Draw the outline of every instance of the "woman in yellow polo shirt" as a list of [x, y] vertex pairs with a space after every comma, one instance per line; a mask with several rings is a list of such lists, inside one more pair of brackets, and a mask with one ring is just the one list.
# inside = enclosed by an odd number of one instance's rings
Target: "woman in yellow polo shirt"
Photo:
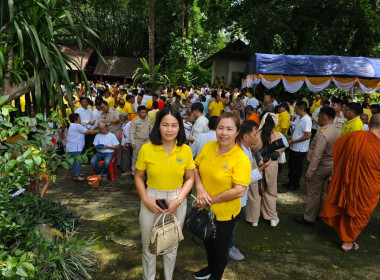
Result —
[[[190, 147], [184, 144], [186, 137], [183, 123], [179, 112], [170, 107], [166, 107], [159, 112], [154, 126], [149, 136], [151, 142], [144, 144], [139, 152], [136, 167], [136, 171], [134, 176], [136, 188], [141, 199], [141, 207], [139, 216], [142, 238], [143, 249], [142, 256], [143, 280], [154, 280], [156, 271], [156, 256], [150, 253], [148, 245], [152, 228], [159, 214], [165, 212], [169, 215], [175, 215], [182, 226], [186, 215], [186, 197], [193, 185], [194, 181], [194, 171], [195, 165], [192, 158], [192, 153]], [[176, 259], [177, 249], [163, 255], [164, 263], [164, 272], [166, 280], [172, 279]], [[162, 209], [157, 205], [156, 200], [166, 199], [168, 209]], [[144, 178], [145, 170], [147, 174], [147, 186], [145, 189]], [[185, 181], [183, 178], [185, 174]]]
[[216, 132], [217, 141], [213, 141], [206, 144], [196, 159], [195, 180], [197, 191], [197, 204], [200, 209], [210, 205], [212, 211], [216, 217], [217, 233], [215, 238], [203, 243], [207, 253], [208, 266], [195, 273], [194, 278], [199, 279], [220, 280], [222, 276], [228, 260], [228, 245], [234, 229], [236, 222], [235, 218], [239, 213], [241, 209], [241, 202], [240, 198], [245, 194], [246, 188], [249, 185], [251, 176], [251, 164], [248, 157], [236, 142], [240, 126], [240, 119], [235, 115], [231, 113], [223, 113], [220, 118], [217, 125]]

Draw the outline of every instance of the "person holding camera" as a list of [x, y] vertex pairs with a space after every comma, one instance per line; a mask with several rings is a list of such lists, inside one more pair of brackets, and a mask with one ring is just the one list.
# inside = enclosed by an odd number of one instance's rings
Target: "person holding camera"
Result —
[[[279, 222], [279, 220], [276, 209], [277, 195], [277, 186], [278, 164], [276, 159], [273, 157], [268, 167], [262, 172], [263, 180], [251, 183], [248, 198], [247, 216], [246, 220], [253, 226], [258, 226], [259, 219], [261, 210], [264, 219], [269, 220], [272, 227], [276, 227]], [[263, 117], [260, 124], [257, 143], [252, 147], [254, 154], [263, 148], [275, 141], [282, 139], [282, 135], [280, 133], [273, 130], [278, 121], [277, 116], [272, 113], [266, 113]], [[277, 150], [279, 156], [282, 151], [286, 148], [282, 148]]]
[[[142, 146], [139, 152], [136, 164], [136, 171], [134, 177], [136, 188], [141, 199], [141, 205], [139, 218], [142, 237], [143, 250], [142, 255], [143, 280], [154, 280], [156, 272], [156, 256], [150, 252], [148, 246], [152, 229], [156, 220], [160, 214], [165, 212], [170, 216], [175, 215], [182, 227], [185, 219], [187, 204], [186, 196], [191, 191], [194, 181], [194, 169], [195, 167], [190, 147], [184, 144], [186, 139], [184, 127], [180, 113], [171, 107], [166, 107], [159, 112], [154, 126], [149, 136], [150, 141]], [[177, 254], [177, 249], [163, 255], [164, 270], [165, 280], [172, 280]], [[146, 171], [147, 177], [147, 186], [145, 189], [144, 177]]]
[[196, 201], [198, 208], [202, 209], [206, 207], [211, 207], [211, 211], [216, 215], [216, 237], [204, 242], [205, 249], [206, 249], [208, 265], [194, 274], [195, 279], [220, 280], [227, 264], [229, 252], [228, 245], [236, 224], [236, 218], [241, 210], [241, 198], [245, 193], [251, 178], [251, 165], [250, 160], [236, 141], [239, 131], [240, 125], [240, 121], [239, 117], [231, 113], [222, 113], [217, 124], [216, 133], [217, 141], [212, 141], [204, 145], [203, 149], [196, 159], [195, 180], [197, 195]]

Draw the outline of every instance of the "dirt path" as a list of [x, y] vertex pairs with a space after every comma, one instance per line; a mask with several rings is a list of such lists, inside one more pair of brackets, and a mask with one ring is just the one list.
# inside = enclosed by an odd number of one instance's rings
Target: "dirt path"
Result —
[[[376, 209], [369, 224], [357, 240], [362, 249], [354, 253], [343, 253], [338, 249], [339, 239], [333, 230], [320, 222], [313, 227], [300, 226], [292, 221], [292, 215], [302, 215], [305, 205], [305, 185], [303, 181], [301, 190], [294, 192], [286, 192], [279, 188], [278, 210], [280, 222], [277, 228], [272, 228], [265, 220], [260, 220], [259, 227], [255, 228], [243, 221], [237, 226], [235, 238], [236, 245], [245, 256], [245, 260], [238, 262], [230, 260], [225, 271], [224, 278], [229, 280], [278, 279], [380, 279], [380, 206]], [[99, 236], [97, 247], [99, 254], [99, 272], [92, 278], [97, 280], [118, 279], [134, 280], [141, 279], [141, 246], [138, 216], [140, 202], [132, 178], [124, 178], [118, 173], [114, 182], [109, 181], [101, 184], [99, 188], [91, 189], [84, 183], [72, 182], [69, 170], [58, 169], [57, 180], [48, 191], [47, 197], [68, 204], [82, 216], [79, 232], [80, 236]], [[193, 273], [206, 265], [206, 255], [203, 247], [193, 243], [187, 231], [184, 231], [185, 239], [180, 246], [174, 276], [176, 280], [185, 279], [193, 279]], [[162, 258], [158, 257], [157, 279], [164, 279], [163, 275]], [[279, 184], [285, 182], [286, 168], [279, 175]], [[91, 166], [85, 166], [82, 172], [88, 176], [91, 172]]]

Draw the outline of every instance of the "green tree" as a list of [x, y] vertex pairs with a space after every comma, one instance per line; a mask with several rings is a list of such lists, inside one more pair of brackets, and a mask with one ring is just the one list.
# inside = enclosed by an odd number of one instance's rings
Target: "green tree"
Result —
[[[83, 43], [91, 44], [90, 40], [80, 38], [75, 31], [85, 28], [96, 38], [96, 33], [92, 29], [76, 24], [71, 15], [57, 0], [26, 0], [18, 1], [8, 0], [6, 4], [2, 0], [2, 20], [3, 24], [0, 35], [1, 44], [0, 49], [0, 81], [1, 95], [8, 95], [10, 101], [15, 99], [26, 93], [32, 91], [36, 106], [35, 111], [40, 112], [48, 106], [49, 100], [55, 105], [57, 98], [61, 108], [63, 109], [61, 83], [65, 85], [67, 89], [71, 88], [69, 75], [66, 67], [69, 61], [79, 66], [72, 58], [59, 50], [59, 42], [68, 41], [76, 41], [81, 48]], [[84, 71], [80, 70], [83, 80], [87, 81]]]

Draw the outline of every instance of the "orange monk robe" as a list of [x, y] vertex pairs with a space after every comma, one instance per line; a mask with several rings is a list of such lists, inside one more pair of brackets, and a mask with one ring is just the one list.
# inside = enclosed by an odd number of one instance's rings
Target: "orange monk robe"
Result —
[[333, 152], [333, 174], [321, 216], [324, 222], [328, 225], [334, 228], [343, 242], [354, 242], [358, 236], [367, 224], [369, 222], [370, 216], [376, 207], [379, 200], [380, 186], [380, 138], [370, 131], [356, 131], [337, 139], [334, 145]]
[[249, 120], [253, 121], [258, 125], [260, 125], [259, 115], [255, 113], [253, 113], [245, 120]]

